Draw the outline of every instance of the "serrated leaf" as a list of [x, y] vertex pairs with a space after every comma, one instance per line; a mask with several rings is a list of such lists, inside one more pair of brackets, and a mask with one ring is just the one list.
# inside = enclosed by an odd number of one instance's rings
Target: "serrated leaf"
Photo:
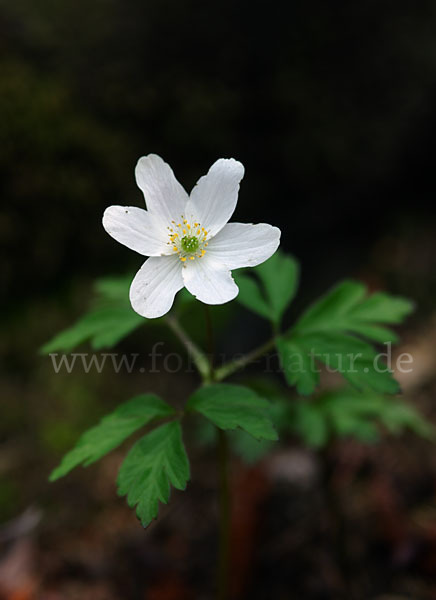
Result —
[[[133, 275], [129, 275], [108, 277], [97, 280], [94, 285], [95, 294], [91, 301], [91, 308], [71, 326], [59, 333], [41, 347], [40, 354], [48, 354], [54, 352], [69, 352], [82, 344], [89, 342], [94, 351], [106, 348], [111, 348], [139, 327], [151, 322], [140, 316], [132, 309], [129, 299], [129, 290]], [[178, 294], [176, 306], [181, 309], [196, 299], [184, 289]], [[152, 324], [156, 325], [162, 319], [155, 319]]]
[[279, 325], [285, 311], [293, 299], [297, 290], [299, 275], [299, 269], [297, 261], [291, 256], [278, 251], [268, 260], [250, 271], [256, 278], [243, 274], [235, 273], [235, 280], [240, 290], [237, 299], [242, 305], [266, 319], [272, 321], [275, 325]]
[[365, 299], [365, 301], [355, 306], [351, 312], [355, 321], [359, 320], [363, 322], [378, 322], [394, 324], [401, 323], [404, 319], [414, 308], [413, 302], [405, 298], [392, 296], [383, 292], [376, 292]]
[[[378, 354], [373, 346], [362, 338], [380, 343], [396, 341], [396, 334], [384, 326], [385, 323], [399, 323], [412, 309], [412, 303], [402, 298], [396, 298], [384, 293], [377, 293], [367, 297], [365, 285], [357, 282], [347, 281], [337, 286], [308, 309], [294, 326], [277, 345], [287, 380], [292, 385], [296, 385], [300, 394], [311, 394], [318, 383], [318, 377], [307, 372], [309, 364], [314, 372], [314, 358], [319, 362], [340, 373], [351, 383], [359, 389], [369, 388], [380, 393], [397, 393], [399, 388], [390, 371], [376, 358]], [[300, 372], [296, 369], [291, 374], [289, 364], [292, 353], [299, 358], [303, 366]]]
[[399, 340], [398, 336], [395, 332], [388, 328], [380, 325], [375, 325], [364, 323], [355, 323], [353, 326], [353, 333], [359, 335], [360, 335], [377, 343], [397, 343]]
[[304, 346], [299, 344], [297, 339], [288, 339], [283, 337], [277, 339], [276, 345], [279, 355], [281, 365], [286, 379], [289, 385], [293, 386], [295, 385], [299, 394], [306, 395], [311, 394], [319, 383], [319, 371]]
[[174, 409], [158, 397], [152, 394], [145, 394], [136, 397], [123, 404], [119, 405], [116, 410], [102, 419], [99, 424], [85, 432], [80, 438], [74, 448], [64, 456], [60, 464], [50, 475], [50, 480], [53, 481], [63, 476], [80, 464], [87, 466], [93, 463], [118, 446], [133, 433], [150, 422], [154, 419], [167, 417], [174, 413]]
[[395, 393], [399, 392], [399, 386], [386, 366], [376, 359], [378, 353], [370, 344], [358, 338], [339, 332], [330, 331], [321, 333], [314, 333], [301, 337], [300, 343], [307, 353], [319, 362], [323, 363], [329, 370], [340, 374], [351, 383], [360, 389], [368, 387], [378, 392], [387, 393]]
[[339, 329], [343, 329], [344, 318], [348, 313], [358, 302], [362, 301], [365, 295], [365, 286], [361, 283], [350, 281], [346, 281], [339, 284], [308, 308], [299, 320], [294, 328], [295, 332], [305, 331], [303, 332], [319, 331], [331, 328]]
[[184, 490], [190, 475], [188, 458], [182, 441], [181, 428], [179, 422], [172, 422], [159, 427], [143, 437], [132, 448], [121, 466], [118, 477], [118, 495], [127, 495], [127, 501], [130, 507], [136, 506], [136, 512], [145, 528], [158, 514], [159, 502], [168, 503], [171, 485], [177, 489]]
[[[249, 378], [249, 387], [254, 390], [257, 394], [268, 399], [269, 403], [269, 408], [268, 412], [275, 426], [279, 428], [282, 423], [287, 421], [290, 408], [289, 397], [283, 393], [283, 389], [279, 386], [277, 381], [273, 379], [260, 377], [260, 378]], [[228, 441], [232, 452], [238, 456], [247, 464], [253, 464], [260, 460], [271, 451], [276, 441], [266, 440], [260, 440], [255, 438], [240, 428], [238, 428], [227, 432]], [[202, 419], [196, 421], [195, 436], [196, 441], [201, 445], [213, 446], [216, 442], [216, 428], [212, 422], [207, 420]]]
[[[404, 318], [413, 310], [413, 303], [406, 299], [392, 296], [381, 292], [366, 296], [366, 288], [362, 283], [351, 281], [346, 281], [339, 284], [307, 310], [299, 320], [293, 330], [294, 333], [305, 333], [338, 330], [353, 332], [378, 342], [386, 342], [396, 338], [395, 334], [387, 328], [380, 329], [381, 325], [386, 323], [391, 324], [401, 323]], [[385, 339], [381, 339], [382, 332], [386, 334]]]
[[277, 436], [270, 415], [270, 406], [267, 400], [261, 397], [252, 390], [243, 386], [226, 384], [212, 384], [199, 389], [191, 396], [187, 404], [187, 410], [194, 411], [202, 414], [220, 428], [225, 430], [234, 429], [239, 427], [257, 439], [276, 440]]
[[96, 308], [81, 318], [71, 327], [58, 334], [41, 348], [42, 354], [58, 351], [68, 352], [85, 342], [89, 341], [94, 350], [112, 347], [125, 337], [135, 329], [144, 323], [144, 319], [133, 311], [129, 305], [125, 307], [110, 307]]
[[392, 433], [400, 433], [406, 429], [409, 429], [420, 436], [429, 438], [434, 437], [434, 428], [418, 413], [416, 409], [399, 398], [393, 398], [383, 395], [369, 392], [365, 393], [359, 393], [352, 389], [345, 388], [324, 394], [319, 401], [322, 409], [328, 417], [337, 435], [353, 435], [365, 441], [366, 437], [365, 426], [369, 432], [368, 424], [381, 425]]
[[93, 349], [111, 348], [137, 328], [145, 323], [145, 319], [132, 310], [129, 300], [129, 288], [131, 281], [131, 276], [104, 278], [96, 281], [94, 287], [96, 294], [92, 302], [92, 308], [73, 325], [58, 334], [43, 346], [39, 351], [43, 354], [60, 351], [67, 352], [86, 342], [90, 342]]
[[407, 429], [426, 439], [435, 439], [435, 431], [433, 426], [422, 417], [413, 406], [407, 404], [399, 398], [395, 398], [370, 391], [360, 392], [347, 387], [326, 392], [311, 401], [297, 401], [293, 407], [288, 422], [292, 430], [300, 434], [307, 444], [317, 447], [323, 446], [334, 437], [353, 437], [364, 442], [375, 442], [380, 436], [381, 428], [385, 428], [389, 433], [399, 434]]

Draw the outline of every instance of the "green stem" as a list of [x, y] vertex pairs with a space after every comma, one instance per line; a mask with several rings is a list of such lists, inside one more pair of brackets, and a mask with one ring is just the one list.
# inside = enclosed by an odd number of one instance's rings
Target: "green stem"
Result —
[[185, 347], [188, 353], [192, 358], [199, 372], [205, 381], [209, 381], [211, 377], [211, 372], [210, 363], [207, 357], [203, 352], [188, 335], [177, 320], [173, 315], [167, 315], [165, 318], [166, 323], [180, 341]]
[[218, 570], [218, 585], [217, 596], [218, 600], [227, 600], [229, 595], [229, 577], [230, 555], [230, 528], [231, 524], [230, 515], [230, 491], [228, 465], [229, 452], [228, 449], [228, 442], [225, 431], [221, 429], [217, 429], [218, 435], [219, 485], [219, 506], [220, 512]]
[[210, 378], [213, 382], [215, 380], [214, 359], [215, 347], [215, 343], [213, 329], [213, 324], [210, 310], [208, 305], [204, 305], [205, 309], [206, 329], [207, 338], [208, 342], [208, 354], [210, 374]]
[[[206, 304], [205, 308], [206, 320], [206, 330], [208, 341], [208, 357], [204, 354], [186, 333], [174, 316], [167, 315], [166, 320], [167, 324], [182, 343], [192, 357], [203, 379], [203, 383], [219, 382], [238, 370], [243, 368], [267, 353], [273, 348], [276, 342], [276, 336], [258, 348], [238, 359], [230, 362], [217, 369], [214, 366], [214, 345], [213, 326], [209, 308]], [[229, 478], [229, 451], [226, 433], [217, 427], [217, 441], [219, 480], [219, 543], [217, 573], [217, 600], [228, 600], [229, 594], [230, 548], [231, 514], [231, 500]]]
[[264, 344], [256, 349], [236, 360], [230, 362], [215, 370], [215, 381], [221, 381], [237, 371], [245, 367], [270, 351], [274, 346], [276, 342], [276, 336]]
[[[217, 571], [217, 600], [227, 600], [229, 596], [230, 543], [230, 508], [231, 504], [229, 478], [229, 454], [228, 441], [224, 430], [217, 428], [217, 451], [219, 482], [219, 537]], [[216, 381], [216, 372], [214, 368], [214, 356], [215, 346], [213, 330], [213, 324], [209, 307], [205, 305], [206, 328], [210, 366], [210, 382]]]

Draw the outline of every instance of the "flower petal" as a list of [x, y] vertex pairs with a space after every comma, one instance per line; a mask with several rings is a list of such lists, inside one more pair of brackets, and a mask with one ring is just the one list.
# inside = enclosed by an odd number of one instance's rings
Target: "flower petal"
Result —
[[226, 265], [229, 269], [235, 269], [243, 267], [253, 267], [267, 260], [277, 249], [279, 245], [281, 232], [278, 228], [265, 223], [257, 224], [228, 223], [209, 243], [207, 254], [212, 256], [220, 262]]
[[146, 210], [136, 207], [110, 206], [105, 211], [103, 217], [103, 225], [106, 231], [117, 241], [142, 255], [149, 256], [160, 256], [164, 254], [170, 254], [172, 249], [168, 244], [168, 233], [160, 221]]
[[185, 212], [186, 205], [188, 200], [188, 195], [182, 186], [177, 180], [170, 166], [160, 157], [154, 154], [150, 154], [139, 159], [135, 169], [135, 176], [138, 187], [143, 191], [148, 210], [152, 213], [159, 217], [166, 226], [170, 224], [173, 219], [178, 221]]
[[162, 316], [170, 310], [174, 301], [175, 294], [183, 287], [182, 268], [180, 260], [175, 256], [164, 256], [162, 257], [151, 257], [146, 261], [136, 275], [132, 282], [130, 289], [130, 301], [133, 308], [140, 315], [147, 318], [156, 318]]
[[212, 257], [206, 255], [202, 258], [198, 258], [192, 261], [187, 261], [182, 271], [184, 283], [189, 292], [194, 295], [197, 299], [207, 304], [223, 304], [235, 298], [238, 294], [239, 290], [232, 277], [229, 269]]
[[240, 182], [244, 174], [244, 168], [241, 163], [233, 159], [219, 159], [212, 165], [207, 174], [199, 179], [191, 194], [186, 210], [187, 217], [200, 222], [203, 227], [210, 232], [212, 236], [218, 233], [230, 219], [236, 207]]

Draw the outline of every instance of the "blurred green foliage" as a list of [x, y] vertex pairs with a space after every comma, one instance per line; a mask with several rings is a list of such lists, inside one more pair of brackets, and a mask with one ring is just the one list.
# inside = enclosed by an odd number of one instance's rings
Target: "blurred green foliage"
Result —
[[129, 298], [129, 288], [133, 276], [111, 277], [99, 280], [95, 284], [95, 297], [91, 309], [72, 326], [58, 334], [41, 348], [41, 353], [46, 354], [57, 351], [68, 352], [85, 342], [90, 341], [92, 348], [96, 350], [103, 348], [111, 348], [135, 329], [146, 321], [131, 309]]
[[413, 406], [409, 405], [400, 398], [393, 398], [367, 391], [362, 394], [350, 388], [332, 390], [321, 394], [312, 401], [308, 400], [300, 400], [293, 405], [288, 425], [290, 431], [297, 433], [308, 446], [315, 447], [323, 447], [334, 438], [352, 437], [362, 442], [373, 442], [379, 440], [381, 431], [385, 430], [391, 434], [397, 435], [408, 430], [423, 438], [435, 440], [435, 429]]
[[[436, 439], [436, 431], [433, 425], [412, 405], [399, 397], [378, 394], [370, 390], [358, 391], [350, 386], [338, 387], [322, 391], [309, 398], [292, 396], [272, 379], [250, 378], [245, 383], [270, 400], [273, 421], [282, 439], [288, 436], [295, 437], [311, 448], [321, 449], [340, 439], [354, 439], [364, 443], [375, 443], [381, 440], [384, 433], [399, 435], [409, 431], [422, 438], [433, 441]], [[260, 459], [272, 449], [271, 444], [254, 440], [241, 431], [236, 431], [230, 438], [233, 450], [247, 462], [254, 462]], [[211, 443], [213, 432], [205, 432], [197, 438], [201, 443]]]

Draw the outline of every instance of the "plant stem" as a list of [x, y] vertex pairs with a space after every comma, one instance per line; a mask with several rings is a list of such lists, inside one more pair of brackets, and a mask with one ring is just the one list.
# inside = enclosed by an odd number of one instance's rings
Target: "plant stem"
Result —
[[[229, 453], [228, 442], [225, 431], [217, 427], [217, 450], [219, 485], [219, 537], [217, 571], [217, 600], [227, 600], [229, 595], [230, 546], [230, 508], [231, 504], [229, 478]], [[215, 346], [213, 330], [213, 324], [209, 307], [205, 305], [206, 328], [208, 343], [208, 350], [211, 381], [216, 381], [216, 372], [214, 368], [214, 358]]]
[[185, 347], [188, 353], [192, 358], [199, 372], [205, 381], [209, 381], [211, 377], [211, 370], [210, 363], [207, 357], [203, 352], [188, 335], [182, 327], [177, 319], [172, 315], [167, 315], [165, 318], [166, 322], [172, 331]]
[[[206, 329], [208, 344], [208, 356], [203, 352], [188, 335], [174, 315], [167, 315], [165, 319], [169, 327], [185, 347], [188, 353], [192, 358], [203, 379], [204, 384], [221, 381], [236, 371], [243, 368], [268, 352], [275, 346], [276, 336], [261, 346], [249, 353], [216, 369], [214, 365], [214, 344], [213, 325], [209, 307], [205, 304]], [[228, 441], [225, 431], [217, 427], [217, 447], [219, 479], [219, 543], [217, 573], [217, 600], [228, 600], [229, 595], [230, 549], [231, 503], [229, 476], [229, 454]]]
[[213, 324], [211, 316], [211, 312], [208, 305], [204, 305], [205, 309], [206, 329], [207, 338], [208, 342], [208, 355], [210, 372], [212, 381], [216, 380], [215, 379], [214, 360], [215, 347], [215, 343], [213, 329]]
[[228, 442], [225, 431], [221, 429], [217, 429], [218, 435], [219, 485], [220, 483], [219, 494], [220, 524], [219, 531], [218, 578], [218, 587], [217, 596], [218, 600], [228, 600], [229, 584], [230, 546], [230, 492], [228, 466]]
[[276, 342], [276, 338], [274, 337], [261, 346], [238, 359], [230, 362], [215, 370], [215, 381], [221, 381], [238, 370], [243, 368], [265, 354], [273, 348]]
[[[213, 325], [209, 307], [205, 305], [206, 330], [208, 342], [208, 356], [203, 352], [193, 341], [184, 330], [176, 318], [172, 315], [167, 315], [166, 320], [169, 327], [182, 343], [193, 360], [203, 378], [203, 383], [219, 382], [238, 370], [243, 368], [268, 352], [274, 347], [276, 340], [275, 336], [263, 345], [234, 361], [229, 362], [216, 370], [214, 366], [214, 342]], [[230, 550], [231, 504], [229, 477], [229, 453], [227, 436], [223, 430], [217, 428], [217, 446], [219, 478], [219, 543], [217, 573], [217, 600], [228, 600], [229, 594]]]

